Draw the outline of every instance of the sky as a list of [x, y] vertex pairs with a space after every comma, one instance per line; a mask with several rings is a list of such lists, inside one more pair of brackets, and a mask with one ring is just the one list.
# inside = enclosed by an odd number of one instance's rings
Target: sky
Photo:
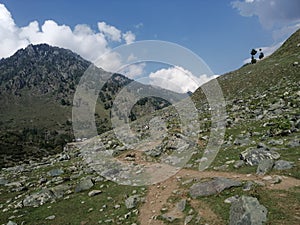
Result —
[[[89, 0], [83, 1], [75, 0], [71, 1], [63, 0], [40, 1], [32, 0], [0, 0], [0, 58], [10, 56], [19, 49], [31, 44], [47, 43], [56, 46], [70, 49], [88, 60], [93, 62], [102, 54], [119, 46], [146, 40], [157, 40], [175, 43], [188, 49], [202, 58], [212, 71], [212, 75], [202, 74], [192, 74], [184, 68], [178, 65], [159, 67], [148, 66], [143, 63], [132, 65], [123, 73], [134, 79], [148, 74], [152, 84], [161, 85], [155, 81], [155, 77], [165, 76], [180, 83], [184, 82], [182, 78], [187, 75], [203, 83], [214, 77], [239, 68], [249, 60], [251, 48], [262, 48], [265, 55], [269, 55], [281, 45], [283, 41], [300, 27], [300, 0], [159, 0], [132, 0], [128, 1], [120, 0], [101, 0], [95, 1]], [[185, 85], [179, 85], [178, 92], [194, 91], [200, 83], [186, 80]], [[107, 67], [119, 64], [118, 59], [111, 56], [106, 62]], [[200, 75], [202, 79], [198, 79]]]

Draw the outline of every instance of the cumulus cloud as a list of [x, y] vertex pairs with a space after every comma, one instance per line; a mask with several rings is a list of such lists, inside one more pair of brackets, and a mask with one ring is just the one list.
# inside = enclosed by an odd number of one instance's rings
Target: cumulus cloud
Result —
[[127, 31], [127, 32], [122, 34], [123, 39], [125, 40], [126, 44], [130, 44], [134, 42], [136, 37], [135, 36], [131, 31]]
[[[30, 44], [35, 44], [46, 43], [51, 45], [69, 49], [77, 53], [86, 59], [93, 62], [101, 55], [111, 50], [110, 45], [111, 42], [120, 42], [130, 43], [135, 40], [135, 35], [130, 31], [122, 32], [114, 26], [109, 25], [104, 22], [98, 22], [98, 31], [92, 30], [89, 26], [84, 24], [76, 25], [73, 31], [68, 25], [60, 25], [52, 20], [47, 20], [40, 26], [38, 22], [34, 21], [23, 27], [17, 27], [11, 14], [3, 4], [0, 4], [0, 57], [8, 57], [15, 53], [18, 49], [23, 48]], [[106, 63], [112, 68], [112, 61], [119, 60], [116, 58], [111, 58], [116, 55], [111, 55], [106, 59], [110, 60]], [[118, 62], [114, 62], [116, 65]]]
[[160, 69], [160, 70], [150, 73], [149, 77], [150, 81], [149, 83], [152, 85], [156, 86], [181, 93], [186, 93], [189, 91], [193, 92], [199, 87], [203, 84], [214, 78], [219, 77], [216, 75], [212, 76], [208, 76], [204, 74], [198, 77], [194, 75], [189, 71], [179, 66], [175, 66], [173, 67]]
[[236, 8], [242, 16], [257, 16], [263, 26], [267, 28], [271, 28], [275, 26], [283, 26], [288, 25], [291, 23], [300, 23], [300, 0], [246, 0], [244, 1], [233, 1], [232, 4], [233, 8]]

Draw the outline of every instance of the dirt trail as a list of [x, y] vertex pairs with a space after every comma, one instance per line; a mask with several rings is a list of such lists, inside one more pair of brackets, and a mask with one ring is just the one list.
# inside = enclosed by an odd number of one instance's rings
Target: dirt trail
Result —
[[[247, 180], [263, 182], [265, 183], [265, 188], [270, 189], [288, 189], [292, 187], [300, 186], [300, 180], [291, 177], [287, 177], [283, 176], [281, 182], [277, 184], [273, 184], [267, 180], [264, 179], [264, 176], [259, 176], [251, 174], [241, 174], [230, 172], [208, 171], [198, 171], [186, 169], [182, 169], [175, 175], [160, 183], [150, 186], [146, 197], [145, 202], [140, 209], [139, 221], [141, 222], [141, 225], [161, 225], [165, 224], [160, 220], [156, 220], [156, 217], [161, 214], [160, 210], [166, 206], [171, 204], [166, 201], [172, 195], [173, 191], [179, 191], [182, 181], [194, 178], [199, 180], [204, 178], [221, 177], [229, 178], [242, 181], [247, 181]], [[200, 201], [191, 200], [190, 204], [195, 206], [197, 205], [201, 208], [201, 212], [197, 212], [207, 219], [219, 223], [219, 219], [210, 208]], [[181, 198], [189, 198], [188, 194], [188, 190], [181, 190]]]

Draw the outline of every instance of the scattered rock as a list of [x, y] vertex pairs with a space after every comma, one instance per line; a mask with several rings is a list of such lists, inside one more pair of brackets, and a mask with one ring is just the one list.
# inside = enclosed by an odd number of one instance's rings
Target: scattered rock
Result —
[[275, 162], [274, 169], [277, 170], [287, 170], [292, 168], [294, 164], [295, 163], [283, 160], [279, 160]]
[[6, 178], [0, 177], [0, 185], [6, 185], [8, 182], [8, 180], [4, 179]]
[[254, 184], [255, 183], [251, 181], [247, 181], [245, 185], [243, 187], [243, 191], [250, 191], [252, 187]]
[[22, 203], [23, 205], [23, 206], [27, 207], [28, 206], [37, 207], [46, 203], [54, 199], [55, 199], [55, 194], [54, 196], [53, 192], [48, 189], [44, 189], [36, 193], [26, 196]]
[[239, 198], [239, 196], [237, 195], [233, 196], [232, 196], [224, 200], [224, 203], [231, 204], [235, 201], [237, 201]]
[[59, 176], [64, 173], [64, 171], [60, 169], [56, 169], [58, 168], [54, 169], [53, 169], [47, 172], [49, 173], [46, 173], [50, 176], [54, 177]]
[[83, 191], [88, 190], [94, 186], [94, 185], [93, 181], [89, 178], [88, 179], [84, 179], [79, 182], [76, 186], [75, 188], [75, 192], [79, 192]]
[[127, 209], [130, 209], [135, 208], [140, 200], [140, 199], [139, 195], [135, 195], [131, 196], [125, 200], [125, 204]]
[[256, 174], [260, 175], [264, 175], [270, 171], [271, 171], [272, 168], [274, 164], [274, 160], [272, 159], [264, 159], [260, 161], [257, 168]]
[[241, 153], [240, 156], [241, 160], [243, 160], [248, 164], [252, 166], [253, 165], [258, 165], [260, 161], [264, 160], [265, 159], [273, 159], [275, 160], [280, 158], [280, 154], [274, 151], [265, 149], [266, 148], [255, 148], [251, 147]]
[[56, 216], [54, 215], [52, 215], [46, 218], [44, 219], [49, 220], [54, 220]]
[[176, 219], [178, 219], [174, 216], [169, 214], [163, 214], [162, 217], [164, 219], [168, 221], [168, 222], [172, 222]]
[[233, 166], [233, 167], [237, 169], [245, 165], [245, 162], [243, 160], [239, 160], [235, 162]]
[[186, 199], [182, 199], [181, 201], [177, 203], [177, 209], [182, 212], [185, 210], [186, 204]]
[[215, 178], [209, 181], [197, 183], [191, 186], [190, 190], [189, 192], [192, 198], [195, 198], [201, 196], [207, 196], [216, 194], [221, 192], [225, 189], [227, 189], [233, 187], [241, 186], [241, 182], [226, 178], [220, 177], [216, 178]]
[[230, 210], [230, 225], [247, 225], [261, 225], [265, 222], [267, 221], [267, 214], [268, 210], [262, 205], [259, 202], [256, 198], [247, 196], [241, 196], [239, 199], [233, 202], [232, 203]]
[[186, 217], [184, 221], [184, 225], [185, 225], [189, 224], [192, 220], [194, 216], [192, 215], [190, 215]]
[[12, 221], [10, 221], [6, 224], [9, 225], [16, 225], [18, 224]]
[[102, 191], [100, 190], [93, 190], [89, 192], [88, 195], [89, 197], [93, 197], [94, 196], [102, 193]]

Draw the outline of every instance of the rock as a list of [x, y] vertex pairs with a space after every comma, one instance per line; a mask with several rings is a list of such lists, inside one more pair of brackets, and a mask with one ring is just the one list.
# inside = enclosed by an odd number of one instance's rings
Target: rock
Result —
[[179, 211], [183, 212], [185, 210], [186, 204], [186, 199], [182, 199], [181, 201], [177, 203], [177, 206], [176, 206]]
[[172, 222], [176, 219], [178, 219], [174, 216], [169, 214], [163, 214], [162, 217], [164, 219], [168, 221], [168, 222]]
[[290, 147], [294, 148], [295, 147], [299, 147], [300, 145], [300, 140], [292, 140], [288, 142], [287, 146]]
[[93, 197], [94, 196], [102, 193], [102, 191], [100, 190], [93, 190], [89, 192], [88, 195], [89, 197]]
[[6, 178], [0, 177], [0, 185], [6, 185], [8, 182], [8, 180], [4, 179]]
[[277, 170], [287, 170], [292, 168], [294, 164], [295, 163], [283, 160], [279, 160], [275, 162], [274, 169]]
[[209, 181], [197, 183], [191, 186], [189, 192], [192, 198], [195, 198], [201, 196], [207, 196], [216, 194], [222, 192], [222, 191], [231, 187], [234, 187], [241, 186], [241, 182], [226, 178], [218, 177], [220, 178], [215, 178]]
[[69, 190], [71, 188], [67, 185], [62, 184], [57, 186], [56, 186], [50, 189], [54, 195], [56, 199], [57, 198], [62, 198], [64, 196], [65, 192]]
[[135, 208], [140, 200], [140, 199], [139, 195], [135, 195], [131, 196], [125, 200], [125, 204], [127, 209], [130, 209]]
[[229, 225], [260, 225], [267, 221], [267, 214], [268, 210], [262, 205], [259, 202], [256, 198], [247, 196], [241, 196], [238, 200], [233, 202], [230, 209], [230, 219]]
[[269, 141], [268, 144], [273, 145], [283, 145], [284, 141], [283, 143], [283, 140], [279, 139], [280, 140], [275, 140], [273, 139]]
[[243, 160], [239, 160], [235, 162], [233, 166], [233, 167], [237, 169], [243, 166], [244, 164], [245, 166], [245, 162]]
[[48, 220], [52, 220], [55, 219], [56, 216], [54, 215], [50, 215], [52, 216], [48, 216], [48, 217], [44, 219]]
[[250, 191], [252, 187], [254, 184], [255, 183], [251, 181], [247, 181], [245, 185], [243, 187], [243, 191]]
[[251, 147], [247, 149], [240, 154], [240, 159], [245, 161], [248, 164], [252, 166], [253, 165], [258, 165], [260, 161], [264, 160], [265, 159], [273, 159], [275, 160], [280, 158], [280, 154], [276, 152], [271, 150], [267, 150], [264, 148], [255, 148]]
[[94, 185], [93, 181], [89, 178], [88, 179], [84, 179], [82, 180], [76, 185], [75, 190], [76, 193], [79, 192], [83, 191], [88, 190], [94, 186]]
[[185, 225], [189, 224], [192, 220], [194, 216], [192, 215], [190, 215], [186, 217], [184, 221], [184, 225]]
[[233, 196], [232, 196], [224, 200], [224, 203], [231, 204], [235, 201], [237, 201], [239, 198], [239, 196], [237, 195]]
[[26, 196], [22, 203], [23, 203], [23, 206], [28, 207], [28, 206], [37, 207], [46, 203], [54, 199], [55, 199], [55, 194], [54, 196], [53, 192], [48, 189], [44, 189], [36, 193]]
[[9, 225], [16, 225], [18, 224], [12, 221], [10, 221], [6, 224]]
[[264, 175], [270, 171], [271, 171], [272, 168], [274, 164], [274, 160], [272, 159], [264, 159], [260, 161], [257, 168], [256, 174], [260, 175]]
[[59, 176], [64, 173], [64, 171], [60, 169], [56, 169], [58, 168], [54, 169], [53, 169], [47, 172], [49, 173], [46, 173], [50, 176], [54, 177]]

